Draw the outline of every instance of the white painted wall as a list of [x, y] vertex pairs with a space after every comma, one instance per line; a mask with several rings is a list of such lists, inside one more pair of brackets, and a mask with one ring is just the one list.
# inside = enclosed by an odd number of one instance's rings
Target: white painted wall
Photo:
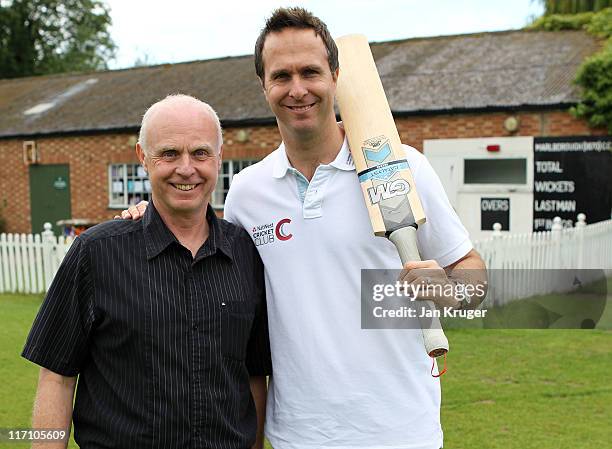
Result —
[[[439, 176], [451, 203], [469, 232], [473, 240], [483, 240], [491, 235], [492, 230], [481, 230], [481, 198], [510, 198], [510, 233], [523, 233], [532, 231], [533, 215], [533, 137], [494, 137], [492, 138], [460, 139], [437, 139], [424, 141], [424, 153]], [[521, 159], [525, 161], [524, 183], [465, 183], [464, 162], [470, 159], [493, 161], [503, 159]], [[499, 145], [501, 149], [497, 152], [487, 151], [487, 145]], [[493, 171], [492, 178], [497, 175]]]

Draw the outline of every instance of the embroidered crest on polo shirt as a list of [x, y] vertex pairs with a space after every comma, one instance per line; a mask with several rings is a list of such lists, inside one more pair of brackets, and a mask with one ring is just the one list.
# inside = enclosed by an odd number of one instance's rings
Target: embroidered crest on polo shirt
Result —
[[274, 222], [254, 226], [252, 229], [252, 238], [256, 246], [260, 246], [277, 242], [278, 241], [283, 242], [291, 239], [293, 235], [290, 231], [291, 218], [284, 218]]

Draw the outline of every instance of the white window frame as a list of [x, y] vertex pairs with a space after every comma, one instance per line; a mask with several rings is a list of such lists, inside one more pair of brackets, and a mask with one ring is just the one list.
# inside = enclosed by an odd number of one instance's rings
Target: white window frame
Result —
[[[259, 161], [256, 159], [229, 159], [222, 161], [221, 171], [216, 186], [211, 199], [211, 205], [216, 209], [223, 209], [225, 200], [227, 194], [227, 190], [223, 189], [223, 180], [228, 178], [228, 191], [234, 175], [243, 169]], [[222, 189], [220, 194], [218, 189]], [[227, 172], [224, 170], [227, 166]], [[219, 196], [223, 197], [220, 200]]]
[[[134, 175], [128, 176], [128, 166], [133, 166], [134, 168], [133, 173], [135, 173], [141, 165], [138, 163], [110, 163], [108, 166], [108, 208], [113, 209], [124, 209], [130, 206], [131, 204], [128, 198], [130, 194], [135, 196], [135, 192], [128, 192], [128, 181], [142, 181], [144, 183], [148, 180], [148, 176], [140, 176]], [[123, 203], [113, 202], [113, 182], [117, 180], [113, 178], [112, 174], [113, 170], [113, 167], [122, 167], [123, 177], [122, 181], [123, 185], [123, 195], [124, 201]], [[150, 200], [151, 196], [151, 191], [140, 192], [142, 199]]]

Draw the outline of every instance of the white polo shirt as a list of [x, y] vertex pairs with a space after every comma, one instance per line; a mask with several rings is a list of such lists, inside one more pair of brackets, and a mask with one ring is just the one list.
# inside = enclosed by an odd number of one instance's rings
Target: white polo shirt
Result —
[[[406, 329], [371, 330], [361, 329], [360, 300], [361, 268], [402, 268], [393, 243], [373, 234], [346, 139], [333, 163], [318, 167], [310, 183], [290, 165], [283, 145], [259, 163], [246, 168], [234, 177], [225, 205], [225, 218], [245, 228], [253, 238], [264, 263], [273, 370], [267, 404], [266, 435], [275, 449], [356, 449], [439, 449], [443, 439], [440, 423], [440, 381], [430, 375], [431, 359], [425, 354], [421, 331]], [[419, 190], [428, 221], [416, 231], [422, 259], [436, 259], [441, 266], [447, 266], [467, 254], [473, 248], [468, 235], [448, 201], [438, 177], [424, 156], [415, 149], [406, 146], [407, 159]]]

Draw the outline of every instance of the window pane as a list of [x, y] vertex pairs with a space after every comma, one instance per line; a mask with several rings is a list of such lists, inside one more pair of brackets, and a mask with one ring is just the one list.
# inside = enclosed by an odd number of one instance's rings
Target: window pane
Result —
[[212, 203], [213, 205], [218, 207], [223, 206], [224, 202], [224, 196], [225, 196], [222, 190], [223, 189], [215, 189], [212, 196]]
[[247, 167], [257, 162], [258, 161], [246, 160], [243, 160], [239, 161], [235, 161], [235, 165], [234, 174], [238, 173], [238, 172]]
[[464, 184], [525, 184], [527, 179], [527, 159], [466, 159], [464, 162]]
[[111, 169], [111, 176], [114, 178], [123, 178], [124, 174], [123, 173], [123, 165], [113, 165]]
[[[110, 167], [111, 178], [109, 187], [110, 195], [110, 205], [114, 207], [126, 207], [130, 205], [135, 204], [142, 200], [150, 200], [151, 186], [145, 172], [140, 164], [135, 163], [133, 164], [112, 164]], [[124, 191], [127, 190], [127, 198]]]
[[230, 160], [226, 161], [223, 161], [220, 174], [219, 175], [216, 186], [211, 199], [212, 204], [217, 207], [223, 207], [227, 193], [231, 184], [231, 180], [233, 176], [244, 168], [257, 162], [257, 160]]

